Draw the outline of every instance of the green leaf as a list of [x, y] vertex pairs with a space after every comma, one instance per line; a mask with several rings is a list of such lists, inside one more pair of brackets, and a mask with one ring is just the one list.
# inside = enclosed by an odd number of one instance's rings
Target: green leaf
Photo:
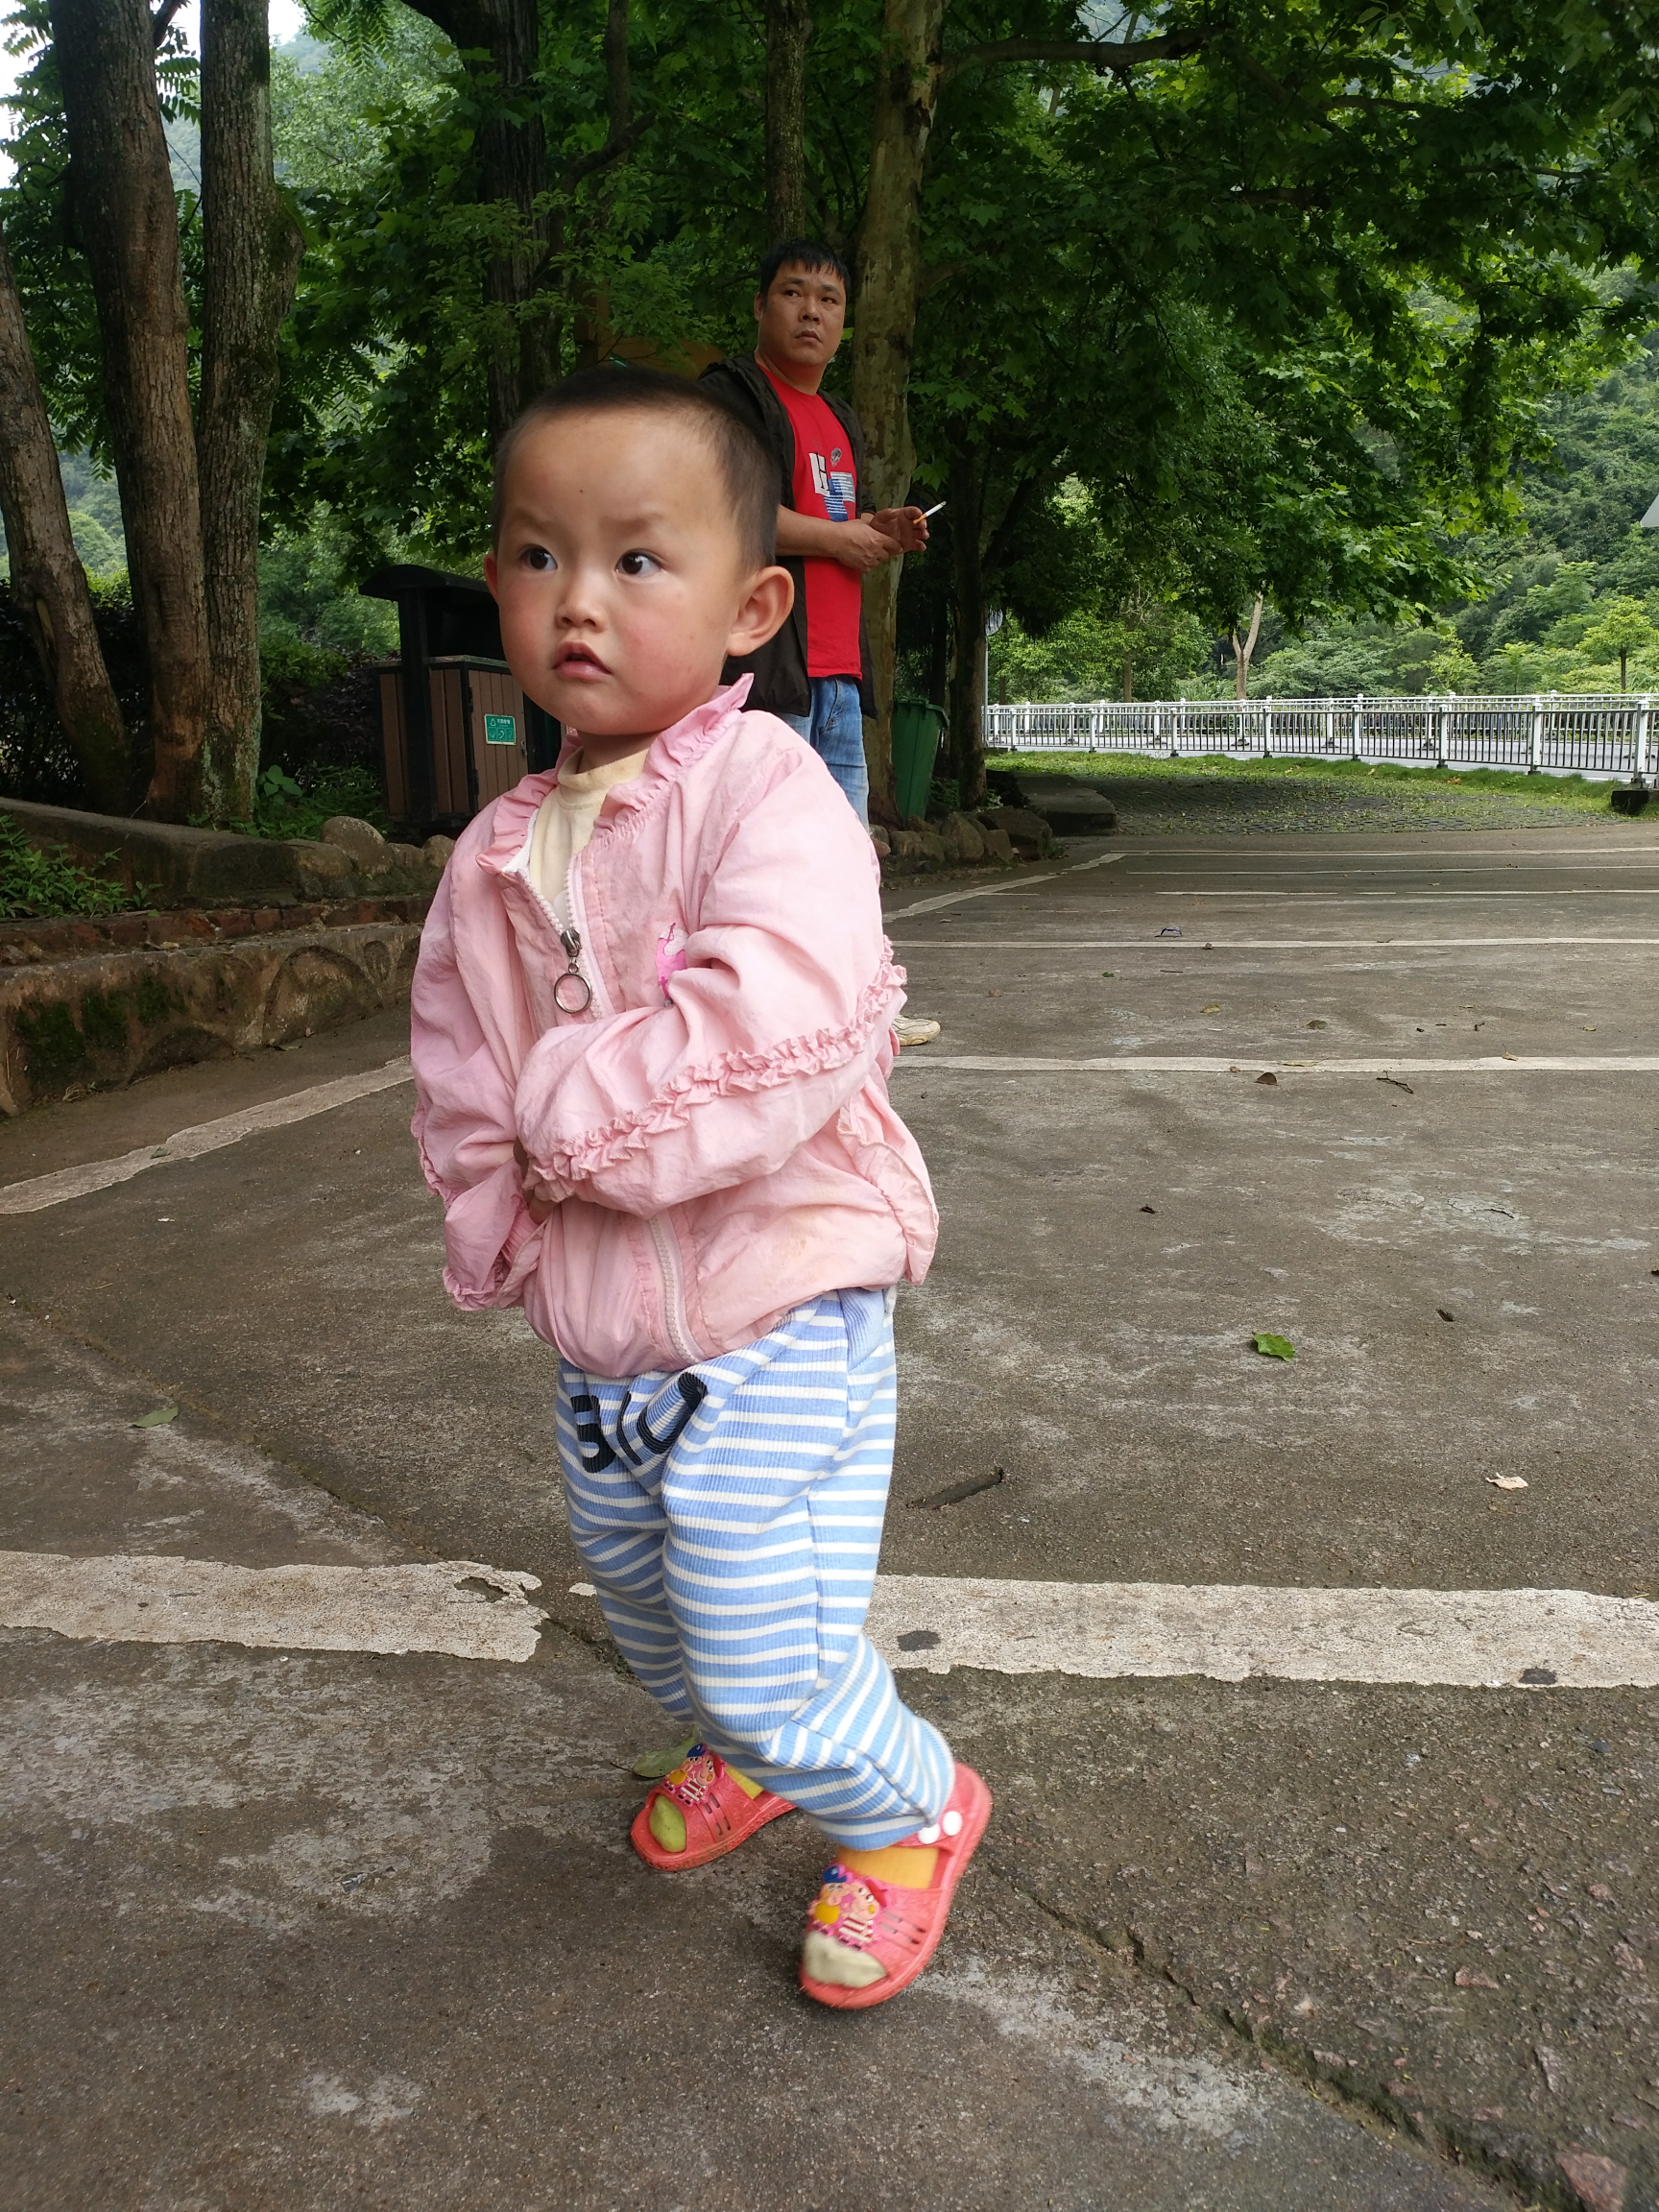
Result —
[[177, 1419], [180, 1408], [175, 1405], [168, 1405], [155, 1409], [136, 1419], [131, 1426], [140, 1429], [152, 1429], [169, 1425]]
[[695, 1741], [695, 1737], [688, 1737], [679, 1743], [661, 1749], [642, 1753], [633, 1766], [632, 1774], [638, 1779], [650, 1781], [661, 1780], [681, 1764]]
[[1282, 1360], [1289, 1361], [1295, 1358], [1295, 1349], [1289, 1340], [1277, 1334], [1259, 1333], [1253, 1335], [1253, 1347], [1258, 1354]]

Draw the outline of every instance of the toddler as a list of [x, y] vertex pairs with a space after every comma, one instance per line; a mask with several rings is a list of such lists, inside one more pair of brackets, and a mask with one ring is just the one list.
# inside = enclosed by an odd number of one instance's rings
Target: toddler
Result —
[[665, 1872], [707, 1863], [797, 1807], [822, 1827], [834, 1859], [807, 1913], [800, 1984], [829, 2007], [869, 2008], [913, 1982], [937, 1947], [955, 1886], [991, 1812], [987, 1788], [901, 1699], [888, 1666], [863, 1636], [890, 1478], [896, 1402], [892, 1286], [926, 1275], [938, 1226], [923, 1159], [886, 1096], [902, 980], [881, 929], [877, 861], [864, 830], [812, 749], [776, 717], [743, 711], [749, 677], [720, 689], [722, 661], [756, 652], [788, 616], [794, 587], [775, 559], [777, 471], [749, 428], [697, 385], [643, 370], [575, 376], [530, 407], [501, 444], [488, 574], [514, 676], [567, 731], [559, 762], [482, 811], [458, 842], [425, 929], [414, 990], [415, 1131], [427, 1179], [445, 1206], [446, 1288], [463, 1309], [517, 1305], [558, 1354], [557, 1433], [571, 1531], [618, 1647], [691, 1747], [648, 1796], [630, 1831], [639, 1856]]

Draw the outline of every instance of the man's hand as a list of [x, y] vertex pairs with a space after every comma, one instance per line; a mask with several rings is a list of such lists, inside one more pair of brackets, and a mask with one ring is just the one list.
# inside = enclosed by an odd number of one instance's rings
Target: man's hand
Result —
[[556, 1202], [545, 1195], [544, 1187], [533, 1166], [521, 1142], [515, 1141], [515, 1159], [519, 1169], [526, 1207], [534, 1223], [543, 1224], [555, 1210]]
[[805, 556], [832, 559], [863, 574], [904, 550], [897, 535], [878, 526], [879, 518], [867, 514], [855, 520], [833, 521], [781, 506], [778, 513], [777, 548], [780, 556]]
[[928, 524], [924, 511], [914, 506], [878, 511], [872, 518], [874, 527], [895, 542], [898, 549], [906, 553], [925, 551], [928, 541]]
[[861, 573], [866, 573], [898, 555], [902, 549], [898, 538], [879, 528], [878, 521], [867, 517], [830, 526], [835, 532], [834, 556], [840, 563]]

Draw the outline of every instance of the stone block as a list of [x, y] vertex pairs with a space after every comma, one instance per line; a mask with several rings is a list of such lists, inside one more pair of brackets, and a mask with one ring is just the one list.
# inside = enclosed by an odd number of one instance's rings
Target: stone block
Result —
[[388, 872], [396, 863], [394, 850], [373, 825], [358, 818], [338, 815], [324, 822], [319, 832], [321, 842], [344, 852], [350, 862], [352, 873], [364, 876], [375, 876]]
[[286, 840], [286, 849], [294, 857], [300, 888], [308, 896], [326, 896], [329, 891], [339, 891], [353, 876], [351, 857], [339, 846], [318, 840]]
[[455, 849], [455, 840], [440, 833], [428, 837], [421, 849], [421, 854], [429, 866], [442, 870], [447, 863]]
[[985, 857], [984, 832], [972, 818], [960, 812], [951, 812], [940, 831], [948, 857], [955, 863], [975, 864]]
[[1028, 809], [1002, 806], [992, 811], [991, 819], [993, 828], [1005, 832], [1016, 854], [1022, 859], [1038, 859], [1053, 851], [1053, 838], [1047, 823], [1040, 814]]

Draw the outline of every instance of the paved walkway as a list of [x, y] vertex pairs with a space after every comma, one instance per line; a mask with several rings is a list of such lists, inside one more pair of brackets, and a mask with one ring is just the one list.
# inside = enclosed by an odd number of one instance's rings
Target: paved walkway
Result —
[[[1659, 832], [1582, 832], [1100, 845], [989, 897], [896, 895], [891, 932], [944, 1036], [895, 1078], [937, 1177], [947, 1228], [933, 1277], [901, 1301], [902, 1432], [878, 1609], [911, 1692], [992, 1780], [999, 1811], [936, 1967], [906, 1999], [865, 2020], [821, 2015], [792, 1990], [793, 1928], [821, 1856], [803, 1821], [781, 1822], [728, 1863], [667, 1882], [627, 1850], [631, 1757], [662, 1732], [610, 1657], [555, 1497], [546, 1355], [514, 1315], [454, 1315], [435, 1283], [436, 1222], [403, 1136], [410, 1093], [396, 1079], [276, 1126], [262, 1103], [382, 1072], [404, 1043], [385, 1020], [282, 1055], [189, 1070], [0, 1128], [0, 1186], [87, 1168], [239, 1116], [235, 1137], [0, 1218], [0, 1611], [58, 1624], [0, 1628], [1, 2161], [19, 2208], [690, 2207], [1430, 2207], [1651, 2200], [1656, 1692], [1640, 1687], [1655, 1539], [1649, 1415], [1659, 1239], [1650, 1188]], [[373, 1578], [421, 1591], [421, 1648], [318, 1648], [318, 1621], [374, 1619]], [[225, 1640], [136, 1640], [140, 1601]], [[550, 1616], [529, 1660], [510, 1655], [527, 1603]], [[1257, 1332], [1293, 1342], [1290, 1362], [1255, 1353]], [[1591, 1671], [1587, 1622], [1618, 1629]], [[1214, 1588], [1242, 1592], [1220, 1632]]]

